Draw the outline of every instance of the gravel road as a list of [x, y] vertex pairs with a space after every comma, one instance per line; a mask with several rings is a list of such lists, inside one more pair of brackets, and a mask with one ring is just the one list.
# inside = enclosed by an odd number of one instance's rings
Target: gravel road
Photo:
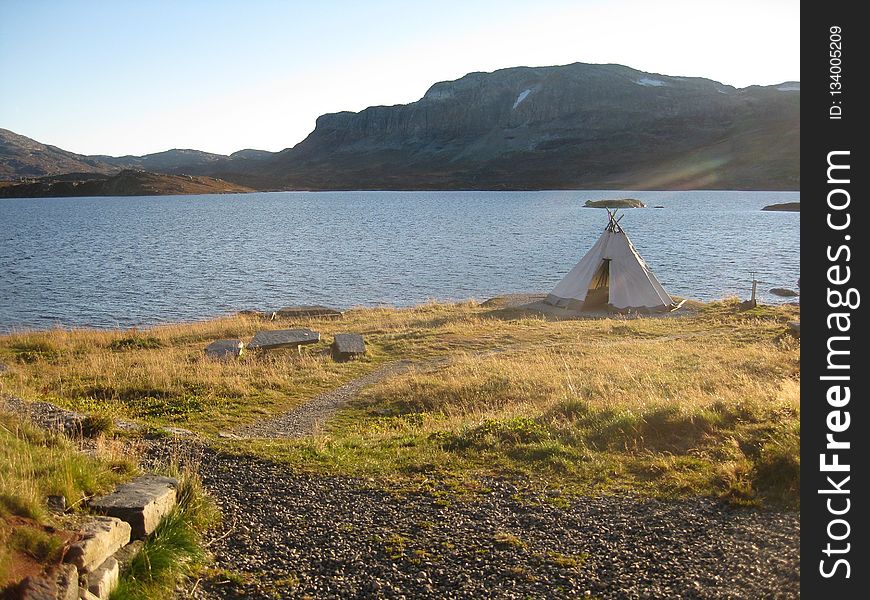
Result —
[[283, 466], [248, 457], [231, 457], [204, 450], [200, 467], [206, 486], [216, 495], [225, 515], [225, 528], [214, 533], [211, 548], [220, 567], [240, 575], [235, 583], [221, 577], [200, 582], [196, 592], [200, 598], [284, 597], [291, 598], [578, 598], [701, 598], [742, 599], [799, 597], [799, 513], [733, 509], [712, 500], [659, 501], [627, 497], [564, 499], [558, 508], [551, 492], [523, 489], [518, 482], [487, 480], [482, 483], [490, 490], [461, 500], [452, 494], [422, 493], [391, 494], [352, 478], [302, 476]]

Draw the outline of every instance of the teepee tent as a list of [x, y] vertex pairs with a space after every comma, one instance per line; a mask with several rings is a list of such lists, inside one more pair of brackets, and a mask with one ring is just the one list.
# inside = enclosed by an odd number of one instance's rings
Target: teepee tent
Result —
[[669, 310], [674, 307], [674, 303], [634, 247], [613, 213], [608, 210], [609, 222], [600, 238], [580, 261], [556, 286], [544, 301], [548, 304], [571, 310], [583, 311], [612, 308], [622, 310], [626, 309]]

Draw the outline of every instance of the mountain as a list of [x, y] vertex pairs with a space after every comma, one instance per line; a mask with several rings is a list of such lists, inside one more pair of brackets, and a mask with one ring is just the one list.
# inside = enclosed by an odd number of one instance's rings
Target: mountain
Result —
[[[66, 161], [77, 160], [96, 172], [133, 168], [170, 173], [209, 175], [257, 189], [548, 189], [565, 188], [682, 189], [799, 189], [800, 127], [800, 83], [794, 82], [738, 89], [709, 79], [652, 74], [622, 66], [577, 63], [565, 66], [508, 68], [489, 73], [471, 73], [454, 81], [435, 83], [419, 101], [404, 105], [370, 107], [364, 110], [321, 115], [312, 134], [294, 147], [275, 153], [244, 149], [227, 157], [184, 149], [137, 157], [78, 156], [47, 145], [46, 161], [59, 173], [58, 151]], [[20, 168], [8, 162], [0, 136], [0, 177], [21, 176]]]
[[113, 175], [82, 173], [45, 177], [23, 183], [0, 182], [0, 198], [95, 196], [131, 196], [235, 193], [254, 191], [249, 188], [209, 177], [197, 176], [161, 174], [132, 170], [125, 170]]
[[189, 149], [175, 149], [141, 156], [125, 156], [121, 157], [99, 156], [90, 157], [124, 169], [134, 169], [166, 173], [184, 173], [192, 170], [197, 171], [207, 169], [230, 158], [228, 156]]
[[0, 128], [0, 180], [4, 180], [55, 175], [73, 172], [101, 173], [106, 174], [117, 172], [120, 168], [93, 157], [76, 154], [50, 145], [46, 145], [8, 130]]
[[491, 73], [472, 73], [457, 80], [433, 85], [421, 100], [407, 105], [370, 107], [358, 113], [344, 112], [320, 116], [313, 131], [301, 144], [257, 163], [252, 172], [280, 187], [322, 189], [380, 188], [411, 189], [645, 188], [794, 189], [799, 188], [800, 97], [799, 84], [792, 82], [775, 86], [738, 89], [711, 80], [650, 74], [619, 65], [576, 64], [553, 67], [504, 69]]

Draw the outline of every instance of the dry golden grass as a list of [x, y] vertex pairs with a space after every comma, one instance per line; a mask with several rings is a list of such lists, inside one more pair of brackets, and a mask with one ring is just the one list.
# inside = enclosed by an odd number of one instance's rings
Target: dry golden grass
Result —
[[362, 475], [450, 475], [519, 473], [589, 492], [623, 489], [644, 493], [720, 495], [738, 502], [798, 503], [799, 482], [799, 342], [785, 334], [784, 321], [795, 316], [793, 307], [765, 308], [738, 314], [733, 303], [720, 303], [683, 318], [551, 322], [526, 319], [499, 324], [499, 333], [485, 331], [491, 321], [470, 319], [462, 325], [492, 337], [501, 349], [495, 352], [453, 351], [451, 361], [435, 369], [425, 368], [388, 379], [363, 390], [354, 406], [335, 419], [326, 435], [303, 441], [245, 443], [245, 449], [334, 472]]
[[[763, 498], [794, 503], [799, 485], [799, 342], [787, 335], [785, 323], [798, 313], [797, 307], [763, 307], [739, 313], [734, 301], [709, 304], [685, 316], [552, 321], [511, 310], [494, 310], [470, 304], [429, 304], [407, 309], [356, 309], [337, 320], [266, 322], [248, 317], [234, 317], [202, 323], [165, 326], [137, 332], [61, 331], [16, 334], [0, 338], [0, 359], [12, 367], [0, 380], [0, 393], [53, 401], [80, 410], [104, 412], [160, 424], [179, 424], [209, 434], [277, 414], [394, 359], [420, 360], [420, 368], [364, 389], [357, 403], [338, 415], [324, 435], [304, 440], [227, 442], [231, 450], [255, 452], [314, 470], [382, 476], [521, 473], [588, 490], [619, 489], [668, 494], [700, 493], [725, 495], [742, 502]], [[249, 338], [256, 330], [307, 326], [321, 332], [323, 341], [296, 354], [252, 355], [223, 363], [204, 357], [203, 348], [212, 340], [225, 337]], [[326, 349], [337, 331], [363, 333], [370, 354], [362, 361], [334, 363]]]

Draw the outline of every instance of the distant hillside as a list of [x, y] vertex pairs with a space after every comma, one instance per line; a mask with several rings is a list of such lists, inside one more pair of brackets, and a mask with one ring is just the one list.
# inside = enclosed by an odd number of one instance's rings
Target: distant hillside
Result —
[[643, 72], [623, 66], [578, 63], [566, 66], [503, 69], [492, 73], [472, 73], [454, 81], [435, 83], [419, 101], [405, 105], [370, 107], [358, 113], [344, 112], [320, 116], [313, 131], [302, 143], [277, 153], [246, 149], [226, 156], [190, 150], [175, 150], [139, 157], [79, 156], [0, 129], [0, 178], [8, 178], [72, 171], [111, 173], [123, 168], [214, 176], [256, 189], [555, 189], [564, 188], [797, 190], [800, 185], [800, 84], [796, 82], [739, 89], [706, 79], [668, 76]]
[[77, 172], [110, 174], [120, 171], [120, 167], [105, 162], [97, 158], [72, 153], [50, 145], [46, 145], [8, 130], [0, 128], [0, 180], [6, 180]]
[[112, 176], [89, 173], [46, 177], [23, 183], [3, 182], [0, 186], [0, 197], [12, 198], [21, 197], [115, 196], [177, 195], [194, 194], [234, 193], [254, 191], [249, 188], [210, 177], [160, 174], [130, 170], [125, 170]]

